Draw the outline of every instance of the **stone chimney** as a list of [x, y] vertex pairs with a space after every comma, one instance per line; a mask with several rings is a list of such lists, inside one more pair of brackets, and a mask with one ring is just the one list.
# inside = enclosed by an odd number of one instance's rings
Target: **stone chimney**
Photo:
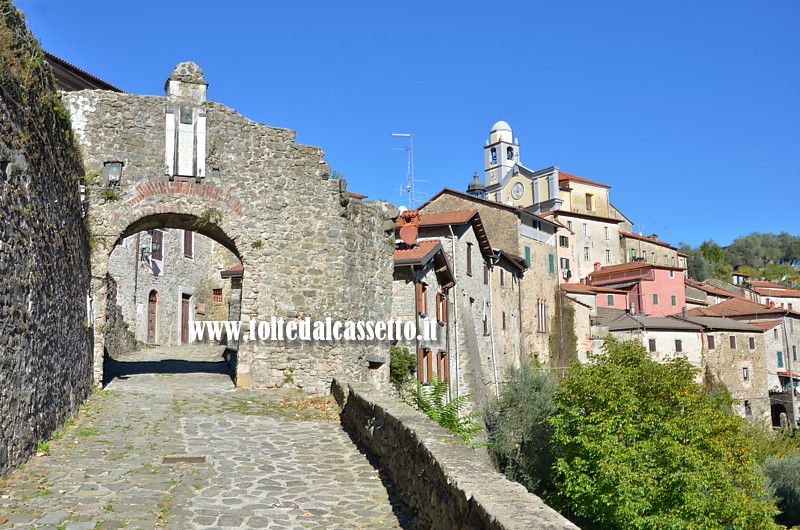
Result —
[[598, 272], [600, 271], [602, 267], [600, 262], [595, 262], [594, 265], [594, 272]]
[[658, 234], [655, 234], [655, 233], [650, 236], [649, 235], [649, 240], [650, 239], [654, 241], [658, 241], [659, 239], [659, 238]]

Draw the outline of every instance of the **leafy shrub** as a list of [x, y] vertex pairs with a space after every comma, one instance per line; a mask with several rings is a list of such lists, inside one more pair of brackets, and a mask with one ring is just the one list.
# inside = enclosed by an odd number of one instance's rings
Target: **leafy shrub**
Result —
[[768, 479], [768, 488], [773, 491], [776, 496], [781, 514], [775, 519], [778, 523], [788, 526], [800, 525], [800, 453], [795, 452], [783, 457], [767, 457], [761, 470]]
[[395, 387], [400, 388], [410, 380], [415, 368], [416, 360], [415, 356], [409, 352], [408, 348], [393, 346], [390, 349], [390, 380]]
[[427, 387], [418, 382], [412, 393], [414, 404], [431, 419], [474, 448], [477, 444], [473, 442], [474, 437], [482, 430], [482, 426], [476, 420], [482, 415], [478, 413], [462, 414], [471, 395], [459, 396], [447, 401], [448, 387], [448, 381], [439, 379], [435, 374], [431, 383]]
[[553, 397], [557, 389], [557, 383], [546, 375], [526, 365], [518, 369], [511, 369], [508, 373], [508, 381], [498, 399], [491, 404], [486, 416], [486, 422], [490, 447], [490, 453], [497, 468], [509, 478], [522, 484], [530, 491], [535, 493], [548, 486], [550, 479], [550, 470], [557, 456], [557, 448], [551, 442], [552, 427], [546, 423], [546, 419], [555, 412]]

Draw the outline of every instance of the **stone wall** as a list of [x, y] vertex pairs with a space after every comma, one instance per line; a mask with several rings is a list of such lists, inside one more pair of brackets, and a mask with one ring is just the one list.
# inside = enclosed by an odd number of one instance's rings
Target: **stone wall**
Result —
[[510, 481], [487, 464], [484, 454], [470, 448], [421, 413], [378, 392], [363, 383], [344, 383], [335, 380], [331, 391], [343, 408], [340, 420], [347, 430], [377, 459], [385, 475], [397, 489], [400, 497], [413, 516], [412, 528], [435, 529], [573, 529], [578, 528], [519, 484]]
[[[244, 267], [241, 306], [242, 320], [280, 318], [325, 320], [385, 320], [389, 317], [392, 270], [393, 232], [396, 209], [381, 203], [351, 200], [344, 181], [329, 179], [330, 171], [320, 148], [296, 143], [294, 131], [253, 122], [223, 104], [205, 100], [205, 80], [197, 64], [181, 63], [170, 77], [167, 96], [148, 96], [97, 91], [79, 91], [65, 95], [77, 135], [83, 145], [87, 170], [103, 172], [105, 162], [124, 161], [115, 203], [105, 203], [93, 194], [90, 198], [91, 227], [104, 241], [106, 250], [93, 257], [93, 276], [106, 274], [110, 251], [125, 238], [142, 230], [160, 227], [194, 230], [222, 244], [240, 258]], [[240, 344], [236, 376], [239, 386], [282, 386], [289, 372], [295, 384], [311, 390], [326, 390], [335, 373], [360, 380], [367, 376], [369, 345], [357, 343], [284, 343], [252, 341]], [[198, 146], [196, 166], [205, 170], [194, 175], [165, 173], [165, 154], [169, 160], [172, 116], [177, 105], [181, 122], [197, 119], [195, 146], [206, 145], [203, 159]], [[102, 345], [95, 345], [95, 375], [102, 371]], [[104, 306], [94, 313], [99, 324], [104, 320]], [[183, 108], [195, 109], [184, 116]]]
[[7, 1], [0, 1], [0, 191], [0, 359], [0, 475], [22, 463], [35, 450], [37, 441], [44, 439], [74, 413], [91, 392], [91, 330], [87, 326], [87, 296], [89, 292], [89, 237], [82, 220], [78, 189], [83, 170], [72, 136], [69, 118], [60, 103], [53, 79], [44, 63], [44, 55], [26, 28], [21, 14]]

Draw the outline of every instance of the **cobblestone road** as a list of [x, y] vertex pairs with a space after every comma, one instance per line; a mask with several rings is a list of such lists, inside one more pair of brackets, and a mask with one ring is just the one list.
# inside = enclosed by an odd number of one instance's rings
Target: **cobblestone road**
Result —
[[[106, 389], [94, 395], [79, 414], [49, 443], [48, 454], [37, 455], [25, 466], [0, 481], [0, 522], [0, 528], [32, 528], [78, 530], [100, 528], [261, 528], [354, 529], [403, 527], [393, 511], [391, 499], [377, 472], [340, 427], [332, 401], [290, 391], [278, 392], [236, 390], [225, 371], [220, 348], [195, 347], [152, 350], [122, 359], [115, 368], [135, 375], [114, 379]], [[173, 372], [168, 376], [151, 372]], [[169, 464], [171, 456], [180, 461]]]

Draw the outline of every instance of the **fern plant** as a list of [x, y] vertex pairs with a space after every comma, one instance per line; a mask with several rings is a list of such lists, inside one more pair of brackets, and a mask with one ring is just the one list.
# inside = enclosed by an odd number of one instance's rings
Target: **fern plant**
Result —
[[476, 420], [483, 414], [477, 413], [461, 414], [471, 395], [459, 396], [447, 401], [448, 385], [447, 380], [440, 379], [434, 374], [429, 385], [425, 386], [418, 382], [415, 389], [411, 392], [414, 403], [417, 408], [438, 424], [449, 431], [469, 445], [475, 447], [479, 445], [473, 442], [474, 437], [481, 431], [482, 427]]

